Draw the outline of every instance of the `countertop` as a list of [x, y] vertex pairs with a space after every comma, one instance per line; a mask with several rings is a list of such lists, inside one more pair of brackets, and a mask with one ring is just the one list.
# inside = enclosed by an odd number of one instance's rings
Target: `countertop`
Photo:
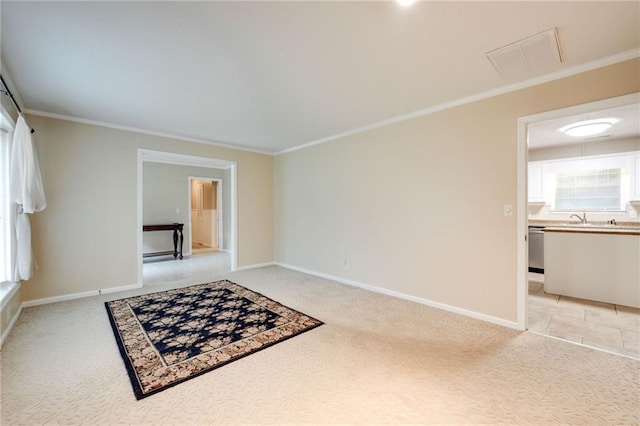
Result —
[[640, 235], [640, 222], [620, 222], [615, 225], [611, 225], [601, 222], [596, 222], [584, 224], [580, 224], [575, 221], [572, 222], [562, 221], [529, 220], [529, 226], [543, 226], [545, 232], [557, 232], [574, 233], [597, 234], [624, 235]]
[[557, 226], [545, 227], [544, 232], [557, 232], [572, 233], [595, 234], [624, 235], [635, 235], [640, 236], [640, 227], [626, 227], [617, 225], [601, 226], [578, 225], [576, 226]]
[[[579, 221], [575, 220], [541, 220], [529, 219], [528, 222], [530, 226], [575, 226], [579, 227], [582, 226]], [[640, 229], [640, 221], [618, 221], [616, 226], [623, 227], [636, 227]], [[593, 226], [599, 227], [603, 227], [607, 226], [607, 223], [603, 221], [588, 221], [588, 225]]]

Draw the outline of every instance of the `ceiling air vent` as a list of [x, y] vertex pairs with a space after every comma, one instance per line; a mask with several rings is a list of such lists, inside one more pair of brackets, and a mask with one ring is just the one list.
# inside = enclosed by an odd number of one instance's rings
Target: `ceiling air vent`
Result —
[[556, 27], [550, 29], [505, 46], [486, 53], [488, 58], [499, 73], [504, 77], [508, 79], [513, 79], [536, 75], [549, 70], [555, 65], [562, 62], [562, 57]]

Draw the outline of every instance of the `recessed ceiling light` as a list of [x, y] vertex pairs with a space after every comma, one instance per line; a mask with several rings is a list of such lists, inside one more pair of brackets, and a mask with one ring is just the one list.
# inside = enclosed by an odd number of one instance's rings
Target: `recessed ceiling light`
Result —
[[573, 137], [582, 137], [595, 135], [604, 132], [619, 120], [611, 118], [605, 118], [603, 119], [597, 119], [578, 122], [570, 124], [559, 129], [562, 132]]
[[395, 0], [397, 3], [401, 5], [406, 7], [411, 5], [417, 1], [415, 0]]

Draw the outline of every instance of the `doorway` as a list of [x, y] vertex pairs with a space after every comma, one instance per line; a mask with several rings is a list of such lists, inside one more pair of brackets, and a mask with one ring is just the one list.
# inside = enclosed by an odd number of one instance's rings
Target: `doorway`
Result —
[[[638, 147], [636, 122], [636, 136], [628, 140], [611, 132], [606, 136], [580, 140], [576, 143], [552, 143], [551, 139], [564, 137], [557, 131], [563, 121], [573, 122], [586, 119], [599, 118], [615, 110], [623, 110], [640, 102], [640, 94], [628, 95], [518, 118], [518, 317], [520, 328], [589, 346], [637, 358], [640, 354], [626, 349], [625, 333], [629, 334], [624, 321], [633, 321], [638, 315], [637, 309], [589, 300], [579, 299], [547, 292], [544, 274], [530, 272], [530, 256], [527, 235], [531, 236], [529, 225], [549, 226], [549, 223], [571, 222], [572, 211], [562, 211], [564, 206], [559, 202], [564, 201], [553, 188], [562, 183], [561, 174], [548, 174], [565, 164], [594, 161], [601, 163], [604, 157], [609, 163], [628, 150], [631, 145]], [[635, 217], [635, 209], [620, 209], [604, 213], [588, 213], [590, 222], [603, 223], [615, 214], [619, 221], [628, 220]], [[544, 141], [539, 140], [540, 133], [547, 129], [554, 131], [555, 136], [545, 137]], [[608, 329], [620, 328], [616, 336], [612, 331], [610, 340], [604, 332], [605, 325]], [[589, 327], [591, 318], [597, 321], [597, 327]], [[599, 333], [588, 334], [592, 328]], [[631, 182], [631, 195], [633, 199], [633, 182]], [[535, 169], [532, 175], [528, 167]], [[617, 342], [620, 333], [623, 339]]]
[[223, 180], [204, 177], [189, 177], [189, 205], [191, 206], [189, 231], [190, 233], [189, 240], [192, 254], [222, 251], [224, 238], [223, 237], [223, 213], [224, 209], [223, 202]]
[[[143, 270], [143, 177], [143, 164], [148, 163], [159, 163], [168, 165], [187, 166], [220, 170], [224, 171], [224, 185], [226, 193], [224, 203], [226, 212], [224, 216], [225, 225], [225, 232], [217, 234], [220, 241], [218, 248], [222, 244], [225, 252], [224, 257], [227, 271], [235, 271], [237, 267], [237, 163], [232, 161], [143, 149], [138, 149], [137, 204], [138, 240], [138, 281], [140, 285], [144, 285]], [[176, 215], [191, 211], [187, 195], [184, 191], [184, 203], [172, 206]], [[177, 267], [182, 265], [182, 269], [188, 269], [195, 260], [185, 258], [184, 260], [174, 261], [163, 263]], [[184, 241], [186, 247], [185, 254], [191, 254], [191, 243], [190, 232], [185, 232]], [[184, 180], [181, 180], [180, 187], [189, 192]], [[189, 224], [189, 214], [185, 214], [184, 221]], [[216, 179], [209, 177], [209, 181]], [[222, 200], [218, 205], [222, 206]]]

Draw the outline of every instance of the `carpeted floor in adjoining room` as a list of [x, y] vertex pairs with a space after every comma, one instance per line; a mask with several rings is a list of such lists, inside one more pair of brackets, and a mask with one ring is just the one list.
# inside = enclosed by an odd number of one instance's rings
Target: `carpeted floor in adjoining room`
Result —
[[[139, 401], [135, 398], [104, 309], [104, 301], [174, 287], [177, 283], [123, 293], [106, 295], [25, 309], [1, 351], [1, 421], [4, 425], [55, 423], [78, 424], [153, 424], [172, 423], [195, 424], [298, 424], [503, 423], [636, 424], [640, 422], [640, 362], [527, 332], [523, 333], [413, 303], [276, 267], [270, 267], [227, 274], [228, 279], [325, 322], [323, 326]], [[183, 281], [179, 285], [196, 284]]]

